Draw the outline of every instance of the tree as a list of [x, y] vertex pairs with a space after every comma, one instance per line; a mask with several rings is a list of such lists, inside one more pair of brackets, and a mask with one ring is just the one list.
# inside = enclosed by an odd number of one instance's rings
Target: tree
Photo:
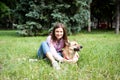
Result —
[[119, 7], [120, 1], [118, 0], [116, 0], [116, 15], [117, 13], [116, 20], [116, 34], [119, 34], [120, 22], [120, 5]]
[[1, 0], [0, 3], [0, 27], [3, 28], [12, 28], [13, 26], [12, 27], [13, 19], [13, 14], [12, 10], [14, 9], [16, 5], [14, 4], [18, 1], [14, 0]]
[[0, 25], [3, 26], [1, 25], [6, 25], [6, 22], [5, 24], [4, 20], [6, 17], [9, 19], [10, 12], [10, 8], [5, 4], [2, 2], [0, 2], [0, 23], [1, 21]]
[[88, 9], [90, 13], [89, 15], [88, 22], [88, 32], [91, 32], [91, 9], [90, 11], [91, 7], [92, 0], [91, 0], [88, 5], [89, 5], [89, 8]]
[[107, 22], [107, 27], [106, 25], [107, 29], [112, 28], [112, 24], [114, 19], [115, 11], [115, 1], [113, 0], [107, 0], [103, 1], [99, 0], [93, 0], [92, 4], [91, 5], [91, 11], [92, 17], [92, 21], [94, 21], [93, 18], [96, 18], [98, 22], [97, 23], [98, 26], [96, 27], [99, 28], [100, 21], [101, 22]]
[[[90, 15], [89, 9], [89, 5], [92, 0], [68, 0], [70, 1], [64, 0], [55, 0], [57, 1], [52, 0], [48, 1], [44, 0], [20, 0], [19, 4], [17, 4], [17, 6], [15, 10], [15, 15], [18, 16], [19, 14], [18, 23], [19, 25], [23, 25], [21, 24], [25, 25], [21, 27], [26, 27], [25, 26], [26, 22], [30, 22], [28, 23], [31, 24], [31, 22], [35, 22], [40, 24], [41, 25], [43, 30], [39, 30], [42, 31], [46, 29], [46, 28], [48, 29], [52, 28], [53, 24], [56, 22], [61, 22], [65, 24], [66, 24], [68, 31], [69, 34], [78, 33], [80, 32], [81, 28], [86, 27], [84, 26], [88, 26], [89, 15]], [[29, 28], [31, 30], [35, 27], [33, 27], [29, 26], [27, 29]], [[33, 31], [26, 31], [28, 32], [32, 32]], [[24, 31], [26, 30], [22, 30], [20, 31]], [[26, 28], [22, 28], [24, 29]]]

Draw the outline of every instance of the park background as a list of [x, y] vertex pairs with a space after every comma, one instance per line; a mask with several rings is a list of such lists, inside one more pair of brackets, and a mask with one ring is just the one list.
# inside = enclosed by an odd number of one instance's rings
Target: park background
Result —
[[[120, 10], [119, 6], [120, 2], [119, 0], [108, 0], [104, 1], [98, 0], [49, 0], [51, 1], [43, 0], [5, 0], [7, 1], [1, 0], [0, 3], [0, 79], [3, 80], [120, 80], [120, 38], [119, 31], [120, 23], [119, 18], [120, 20], [120, 16], [119, 12]], [[36, 53], [39, 47], [41, 42], [44, 41], [51, 30], [55, 22], [61, 22], [65, 24], [68, 32], [68, 36], [70, 40], [75, 40], [84, 47], [83, 48], [79, 53], [80, 54], [80, 58], [77, 64], [77, 66], [75, 65], [64, 63], [60, 64], [62, 70], [58, 71], [55, 70], [51, 67], [50, 63], [45, 60], [41, 60], [30, 62], [29, 63], [29, 59], [36, 59]]]

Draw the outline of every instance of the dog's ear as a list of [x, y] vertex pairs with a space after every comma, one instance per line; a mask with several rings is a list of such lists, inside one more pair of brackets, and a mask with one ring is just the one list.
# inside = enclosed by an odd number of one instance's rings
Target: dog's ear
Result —
[[76, 38], [75, 40], [74, 38], [73, 40], [77, 42]]
[[66, 47], [67, 46], [70, 46], [70, 42], [68, 41], [69, 42], [65, 42]]

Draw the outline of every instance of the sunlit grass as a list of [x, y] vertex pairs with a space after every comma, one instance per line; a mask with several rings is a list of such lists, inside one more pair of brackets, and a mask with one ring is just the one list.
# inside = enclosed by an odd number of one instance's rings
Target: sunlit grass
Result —
[[39, 47], [41, 42], [45, 40], [47, 36], [28, 37], [24, 37], [18, 36], [17, 35], [15, 31], [0, 31], [0, 80], [120, 80], [120, 35], [113, 34], [115, 33], [111, 31], [104, 32], [98, 31], [100, 32], [95, 31], [91, 33], [85, 32], [81, 32], [80, 34], [74, 35], [69, 36], [69, 39], [78, 41], [83, 47], [83, 49], [79, 52], [80, 56], [80, 58], [78, 62], [78, 66], [71, 64], [64, 63], [60, 64], [62, 69], [59, 71], [57, 71], [52, 68], [50, 63], [45, 60], [40, 60], [36, 62], [29, 62], [29, 59], [34, 58], [36, 58], [36, 53]]

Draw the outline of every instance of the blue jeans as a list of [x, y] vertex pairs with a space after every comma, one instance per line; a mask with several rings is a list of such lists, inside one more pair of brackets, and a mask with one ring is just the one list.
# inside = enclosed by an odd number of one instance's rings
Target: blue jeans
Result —
[[46, 53], [51, 51], [50, 50], [48, 43], [45, 41], [43, 42], [42, 42], [40, 46], [37, 54], [38, 56], [38, 58], [45, 58], [46, 57]]
[[[44, 58], [45, 58], [48, 51], [49, 52], [50, 52], [50, 48], [47, 42], [45, 41], [43, 42], [42, 42], [37, 53], [38, 58], [41, 58], [39, 59]], [[58, 52], [59, 55], [62, 56], [61, 52]]]

